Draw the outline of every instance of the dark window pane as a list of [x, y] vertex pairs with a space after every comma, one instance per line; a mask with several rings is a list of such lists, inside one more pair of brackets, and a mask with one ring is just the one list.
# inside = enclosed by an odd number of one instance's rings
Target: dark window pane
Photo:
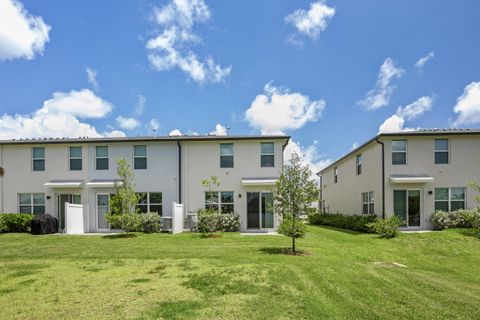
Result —
[[151, 192], [153, 193], [149, 193], [150, 199], [150, 203], [153, 204], [162, 204], [162, 193], [155, 193]]
[[439, 210], [448, 212], [449, 210], [448, 205], [448, 201], [435, 201], [435, 211], [437, 211]]
[[233, 144], [231, 143], [227, 143], [229, 144], [220, 144], [220, 155], [227, 155], [229, 156], [234, 154], [233, 151]]
[[33, 206], [33, 212], [36, 216], [37, 215], [45, 214], [45, 206], [43, 205], [41, 206]]
[[137, 193], [138, 200], [138, 204], [147, 204], [147, 193]]
[[20, 206], [19, 209], [20, 213], [24, 213], [29, 214], [33, 213], [31, 211], [32, 207], [30, 206]]
[[436, 139], [435, 142], [435, 150], [448, 151], [448, 139]]
[[368, 204], [363, 204], [363, 212], [361, 213], [365, 214], [368, 214]]
[[70, 157], [73, 158], [81, 158], [82, 156], [82, 147], [70, 147]]
[[369, 214], [374, 214], [374, 203], [370, 203], [369, 206]]
[[70, 159], [70, 170], [73, 171], [81, 171], [82, 169], [82, 159]]
[[360, 164], [358, 165], [357, 166], [357, 175], [361, 175], [362, 171], [362, 165]]
[[448, 152], [435, 152], [435, 164], [448, 164], [448, 160], [449, 156], [448, 157]]
[[435, 188], [435, 200], [448, 200], [449, 194], [449, 189], [447, 188]]
[[234, 201], [234, 193], [232, 192], [221, 192], [221, 202], [224, 203], [233, 203]]
[[407, 212], [406, 202], [407, 200], [407, 192], [404, 190], [394, 190], [394, 214], [398, 216], [402, 221], [406, 222]]
[[135, 146], [134, 147], [134, 156], [137, 157], [145, 157], [147, 156], [147, 152], [146, 147], [145, 145], [137, 145]]
[[36, 159], [41, 159], [45, 158], [45, 149], [42, 147], [36, 147], [32, 149], [33, 158]]
[[220, 167], [223, 168], [233, 168], [234, 162], [234, 157], [232, 156], [220, 156]]
[[108, 157], [108, 147], [106, 146], [97, 146], [96, 149], [96, 157]]
[[29, 193], [23, 193], [19, 194], [19, 200], [20, 204], [29, 205], [32, 203], [31, 194]]
[[406, 141], [404, 140], [396, 140], [392, 141], [392, 150], [393, 152], [398, 151], [406, 151]]
[[218, 210], [218, 192], [205, 192], [205, 200], [206, 206], [204, 207]]
[[97, 158], [96, 161], [96, 169], [99, 170], [108, 170], [109, 166], [108, 165], [108, 158]]
[[137, 212], [141, 213], [145, 213], [148, 212], [148, 206], [146, 205], [138, 205], [136, 206]]
[[33, 204], [35, 204], [40, 205], [45, 204], [45, 194], [43, 193], [34, 193], [33, 196]]
[[147, 169], [147, 158], [135, 158], [134, 161], [134, 169]]
[[465, 209], [465, 205], [464, 201], [451, 201], [451, 211], [453, 211], [461, 209]]
[[33, 171], [45, 171], [45, 160], [33, 160]]
[[451, 188], [451, 199], [454, 200], [464, 200], [465, 198], [465, 188]]
[[155, 212], [159, 214], [160, 215], [162, 215], [162, 205], [150, 205], [150, 212]]
[[274, 152], [274, 143], [261, 143], [261, 154], [273, 154]]
[[259, 215], [260, 211], [260, 193], [256, 192], [247, 192], [247, 228], [260, 228], [260, 219]]
[[402, 164], [406, 164], [406, 153], [402, 152], [396, 152], [392, 153], [392, 164], [395, 165]]
[[221, 213], [233, 213], [234, 211], [234, 205], [232, 204], [222, 204], [221, 207]]
[[261, 167], [274, 167], [274, 155], [262, 155], [261, 158]]

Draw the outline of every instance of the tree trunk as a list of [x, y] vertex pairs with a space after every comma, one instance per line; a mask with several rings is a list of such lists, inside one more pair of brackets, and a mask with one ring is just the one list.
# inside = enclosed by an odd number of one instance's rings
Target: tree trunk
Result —
[[296, 229], [295, 218], [296, 218], [294, 214], [292, 214], [292, 252], [296, 253], [295, 252], [295, 243]]
[[295, 253], [295, 236], [292, 236], [292, 252]]

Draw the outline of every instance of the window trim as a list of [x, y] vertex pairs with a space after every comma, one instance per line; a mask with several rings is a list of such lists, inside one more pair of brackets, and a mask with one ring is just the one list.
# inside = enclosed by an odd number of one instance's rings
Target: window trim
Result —
[[[148, 148], [146, 144], [141, 144], [143, 145], [134, 145], [133, 148], [133, 158], [134, 156], [133, 163], [133, 169], [136, 170], [147, 170], [148, 168]], [[144, 146], [145, 148], [145, 156], [136, 156], [135, 153], [135, 147], [137, 147], [138, 146]], [[144, 158], [145, 160], [145, 168], [136, 168], [135, 160], [138, 159], [142, 159]], [[163, 199], [162, 200], [163, 202]]]
[[[232, 142], [228, 142], [224, 143], [219, 143], [219, 167], [222, 169], [227, 169], [234, 168], [235, 164], [235, 150], [234, 143]], [[222, 145], [231, 145], [232, 147], [232, 153], [230, 154], [226, 154], [222, 155]], [[232, 166], [222, 166], [222, 157], [232, 157]]]
[[[450, 164], [450, 139], [446, 138], [438, 138], [434, 139], [434, 164], [437, 165], [445, 165]], [[447, 153], [447, 163], [437, 163], [436, 160], [436, 156], [437, 152], [442, 153]], [[436, 147], [436, 141], [438, 140], [446, 140], [447, 142], [447, 149], [445, 150], [437, 150]]]
[[356, 175], [358, 176], [362, 174], [363, 164], [363, 159], [362, 154], [357, 154], [356, 157]]
[[[393, 139], [395, 140], [390, 140], [392, 141], [391, 146], [391, 151], [392, 165], [408, 165], [408, 143], [407, 139]], [[405, 153], [405, 163], [401, 163], [395, 164], [393, 162], [393, 154], [396, 153]], [[394, 151], [393, 148], [393, 142], [396, 141], [404, 141], [405, 143], [405, 151]]]
[[[464, 190], [463, 207], [465, 210], [467, 207], [467, 188], [465, 187], [436, 187], [438, 188], [434, 188], [434, 211], [437, 211], [435, 207], [436, 207], [436, 202], [446, 202], [448, 205], [448, 211], [446, 212], [452, 212], [451, 207], [451, 205], [452, 201], [455, 202], [459, 202], [462, 200], [452, 200], [452, 193], [451, 189], [462, 189]], [[438, 189], [448, 189], [448, 196], [447, 200], [439, 200], [435, 199], [436, 195], [436, 190]]]
[[[33, 172], [45, 172], [46, 170], [46, 148], [44, 147], [32, 147], [31, 150], [31, 168]], [[34, 149], [43, 149], [43, 154], [44, 152], [43, 158], [35, 158], [34, 153]], [[41, 161], [39, 160], [43, 160], [43, 170], [35, 170], [35, 169], [34, 165], [35, 161]]]
[[[275, 167], [275, 142], [267, 141], [265, 142], [261, 142], [260, 145], [260, 166], [263, 168], [271, 168]], [[266, 166], [262, 165], [262, 157], [264, 156], [272, 156], [273, 158], [273, 162], [272, 166]], [[271, 144], [273, 147], [273, 152], [271, 153], [264, 153], [262, 150], [262, 145], [264, 145], [265, 144]]]
[[[217, 209], [215, 210], [219, 213], [223, 213], [221, 212], [222, 204], [234, 205], [233, 206], [233, 210], [232, 214], [236, 213], [235, 212], [235, 191], [231, 190], [224, 190], [222, 191], [205, 191], [204, 194], [204, 207], [205, 209], [209, 209], [209, 207], [207, 205], [207, 196], [206, 198], [207, 193], [215, 193], [217, 194], [218, 202], [216, 203]], [[224, 193], [228, 193], [226, 192], [234, 194], [232, 195], [233, 202], [227, 202], [223, 203], [222, 201], [221, 194]]]
[[[110, 169], [109, 160], [109, 146], [107, 145], [97, 145], [99, 146], [95, 146], [95, 170], [102, 171], [107, 171]], [[97, 159], [107, 159], [107, 169], [98, 169], [97, 166]], [[106, 147], [107, 149], [107, 156], [105, 157], [98, 157], [97, 154], [97, 148], [99, 147]]]
[[[366, 192], [362, 192], [361, 195], [362, 211], [362, 215], [373, 214], [375, 214], [375, 205], [374, 198], [375, 200], [374, 191], [368, 191]], [[366, 213], [363, 211], [364, 205], [367, 205], [367, 213]], [[364, 202], [364, 198], [363, 195], [366, 194], [367, 194], [367, 202]], [[370, 212], [370, 205], [373, 205], [373, 212]]]
[[[83, 171], [83, 147], [81, 146], [69, 146], [68, 151], [68, 171]], [[71, 160], [81, 160], [81, 169], [79, 170], [73, 170], [71, 166]], [[71, 148], [80, 148], [81, 156], [79, 157], [72, 157], [71, 154]]]
[[[44, 214], [47, 214], [46, 209], [46, 196], [44, 192], [20, 192], [18, 193], [17, 194], [17, 208], [19, 213], [21, 213], [20, 207], [24, 207], [29, 206], [30, 208], [30, 214], [35, 214], [34, 211], [34, 207], [38, 207], [40, 206], [44, 207]], [[22, 194], [29, 194], [30, 196], [30, 204], [20, 204], [20, 195]], [[42, 204], [35, 204], [34, 199], [34, 194], [41, 194], [43, 195], [44, 203]]]

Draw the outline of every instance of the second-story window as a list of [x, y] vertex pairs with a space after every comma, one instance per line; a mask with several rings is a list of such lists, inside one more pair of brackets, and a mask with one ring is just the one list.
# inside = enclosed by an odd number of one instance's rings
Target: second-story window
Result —
[[95, 152], [96, 162], [96, 170], [108, 170], [109, 168], [108, 148], [107, 146], [96, 146]]
[[337, 183], [338, 181], [338, 169], [336, 166], [334, 169], [334, 183]]
[[82, 169], [82, 147], [70, 147], [69, 150], [69, 167], [71, 171], [81, 171]]
[[233, 168], [234, 166], [234, 154], [233, 143], [224, 143], [220, 144], [220, 167], [223, 168]]
[[448, 164], [449, 162], [449, 140], [447, 139], [435, 139], [435, 154], [434, 156], [435, 160], [435, 164]]
[[134, 148], [134, 169], [147, 169], [147, 149], [146, 145], [135, 145]]
[[395, 165], [399, 165], [406, 164], [407, 162], [407, 144], [406, 140], [393, 140], [392, 143], [392, 164]]
[[32, 150], [33, 171], [45, 171], [45, 148], [43, 147], [36, 147], [32, 148]]
[[362, 155], [360, 154], [356, 156], [356, 173], [357, 175], [361, 175], [362, 171]]
[[261, 143], [261, 167], [274, 167], [274, 143], [272, 142], [263, 142], [265, 143]]

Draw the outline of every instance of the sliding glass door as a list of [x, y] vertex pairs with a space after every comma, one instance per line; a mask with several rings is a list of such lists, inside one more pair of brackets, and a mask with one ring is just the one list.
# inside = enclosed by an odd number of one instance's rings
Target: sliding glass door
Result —
[[394, 190], [394, 214], [404, 221], [404, 226], [409, 227], [420, 227], [421, 223], [421, 194], [420, 190]]
[[62, 231], [65, 227], [65, 203], [77, 204], [81, 204], [81, 195], [79, 194], [61, 194], [59, 195], [58, 196], [58, 209], [59, 215], [58, 215], [60, 228]]
[[108, 230], [111, 228], [105, 218], [105, 214], [109, 213], [109, 204], [110, 194], [97, 194], [97, 230]]
[[270, 229], [274, 228], [274, 217], [273, 194], [270, 192], [247, 192], [247, 229]]

